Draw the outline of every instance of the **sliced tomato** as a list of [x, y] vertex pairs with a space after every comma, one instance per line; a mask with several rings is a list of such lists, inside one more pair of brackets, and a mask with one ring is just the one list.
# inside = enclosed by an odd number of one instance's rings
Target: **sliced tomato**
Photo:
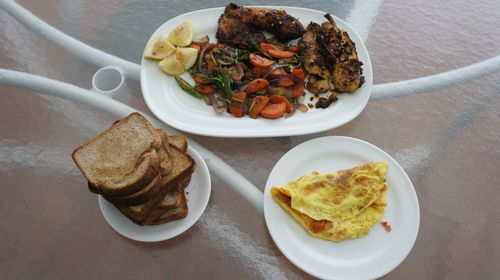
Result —
[[282, 46], [275, 45], [267, 43], [259, 43], [260, 47], [264, 52], [268, 53], [268, 50], [272, 49], [277, 50], [284, 50], [284, 47]]
[[274, 63], [273, 61], [263, 57], [253, 53], [249, 55], [250, 63], [254, 65], [255, 66], [262, 67], [266, 68], [270, 66]]
[[266, 52], [271, 56], [277, 58], [290, 58], [294, 57], [295, 54], [294, 53], [289, 51], [285, 51], [273, 49], [270, 49]]

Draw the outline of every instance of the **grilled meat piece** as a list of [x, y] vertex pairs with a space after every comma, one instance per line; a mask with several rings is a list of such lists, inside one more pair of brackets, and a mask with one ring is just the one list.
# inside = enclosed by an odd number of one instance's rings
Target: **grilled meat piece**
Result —
[[224, 13], [220, 17], [218, 21], [218, 27], [217, 31], [216, 36], [219, 42], [227, 44], [244, 49], [248, 49], [249, 39], [250, 35], [256, 43], [264, 42], [265, 36], [260, 32], [248, 26], [241, 21], [239, 12], [240, 6], [231, 3], [226, 6]]
[[321, 51], [324, 47], [318, 42], [318, 38], [322, 38], [322, 30], [321, 26], [312, 22], [307, 27], [305, 33], [299, 41], [299, 46], [302, 50], [302, 53], [304, 57], [304, 68], [310, 76], [306, 86], [309, 91], [317, 94], [326, 92], [330, 90], [329, 81], [331, 74], [326, 65], [326, 56], [321, 55]]
[[246, 24], [254, 27], [258, 29], [267, 31], [275, 35], [281, 40], [288, 41], [301, 37], [305, 32], [301, 23], [294, 17], [288, 14], [283, 10], [270, 9], [266, 8], [246, 7], [240, 7], [239, 11], [241, 16], [241, 20]]
[[325, 17], [329, 21], [322, 24], [322, 27], [324, 34], [325, 41], [331, 54], [334, 56], [335, 60], [332, 76], [332, 81], [336, 91], [343, 92], [353, 92], [359, 88], [362, 84], [364, 79], [362, 76], [362, 62], [359, 61], [356, 50], [355, 43], [350, 38], [347, 32], [338, 28], [330, 15], [326, 13]]

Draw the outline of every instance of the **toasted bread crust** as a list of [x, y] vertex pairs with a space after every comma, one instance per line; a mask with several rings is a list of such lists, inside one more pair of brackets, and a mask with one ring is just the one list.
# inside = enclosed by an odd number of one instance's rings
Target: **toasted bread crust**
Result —
[[106, 182], [102, 186], [96, 185], [97, 189], [99, 189], [100, 193], [106, 196], [111, 197], [118, 197], [131, 195], [139, 191], [151, 183], [151, 182], [159, 173], [159, 169], [160, 161], [155, 149], [153, 149], [143, 154], [139, 163], [138, 162], [138, 166], [144, 161], [149, 161], [149, 166], [146, 170], [140, 177], [136, 177], [134, 181], [126, 182], [126, 184], [122, 184], [113, 182]]
[[168, 137], [170, 146], [174, 146], [186, 153], [188, 145], [186, 137], [182, 135], [173, 135]]
[[134, 211], [134, 209], [130, 206], [121, 205], [110, 201], [119, 211], [127, 217], [133, 222], [139, 225], [145, 225], [148, 218], [151, 214], [157, 207], [162, 201], [167, 192], [166, 189], [162, 189], [158, 195], [154, 197], [150, 200], [143, 204], [143, 209], [139, 212]]
[[183, 198], [180, 206], [177, 207], [166, 211], [160, 216], [152, 222], [148, 219], [147, 224], [152, 225], [157, 225], [165, 223], [174, 220], [180, 219], [186, 217], [188, 213], [188, 208], [187, 199], [183, 192]]
[[[122, 120], [116, 122], [110, 127], [97, 136], [73, 151], [72, 157], [77, 166], [89, 182], [89, 189], [94, 192], [105, 194], [112, 197], [117, 196], [124, 196], [132, 194], [145, 187], [157, 176], [159, 169], [159, 161], [156, 151], [162, 143], [161, 138], [157, 133], [155, 129], [149, 121], [139, 113], [133, 113]], [[128, 171], [128, 173], [123, 175], [124, 178], [130, 178], [130, 181], [124, 180], [113, 181], [115, 179], [95, 178], [86, 172], [91, 170], [87, 159], [87, 165], [82, 166], [86, 155], [78, 156], [88, 151], [87, 149], [103, 147], [98, 145], [93, 147], [91, 145], [97, 141], [107, 141], [100, 139], [111, 133], [120, 126], [129, 124], [126, 122], [133, 118], [139, 118], [140, 125], [145, 125], [149, 133], [148, 137], [154, 137], [146, 150], [141, 155], [138, 159], [133, 170]], [[149, 165], [149, 168], [138, 169], [145, 159]], [[137, 122], [137, 120], [132, 120], [132, 122]]]
[[160, 174], [158, 174], [149, 185], [144, 188], [138, 192], [131, 195], [120, 197], [115, 197], [103, 196], [109, 201], [119, 204], [127, 206], [133, 206], [137, 205], [142, 204], [150, 200], [157, 195], [158, 195], [162, 187], [161, 182], [162, 179]]

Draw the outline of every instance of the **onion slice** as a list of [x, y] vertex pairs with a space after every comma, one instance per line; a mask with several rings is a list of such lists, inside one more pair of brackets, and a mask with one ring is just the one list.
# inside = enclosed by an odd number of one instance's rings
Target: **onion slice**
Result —
[[214, 46], [216, 44], [211, 43], [208, 43], [200, 52], [198, 58], [196, 68], [197, 72], [200, 73], [202, 69], [202, 65], [203, 59], [207, 49], [210, 47]]
[[304, 84], [305, 82], [305, 81], [293, 75], [289, 74], [285, 74], [273, 75], [272, 74], [268, 76], [272, 79], [279, 79], [286, 78], [291, 79], [295, 82], [300, 84]]
[[276, 69], [285, 67], [289, 66], [286, 64], [275, 64], [271, 65], [263, 77], [265, 80], [272, 72], [273, 71]]
[[208, 95], [209, 100], [210, 99], [212, 107], [213, 107], [216, 112], [220, 114], [224, 112], [225, 106], [219, 104], [219, 102], [214, 95], [215, 94], [210, 94], [212, 95]]

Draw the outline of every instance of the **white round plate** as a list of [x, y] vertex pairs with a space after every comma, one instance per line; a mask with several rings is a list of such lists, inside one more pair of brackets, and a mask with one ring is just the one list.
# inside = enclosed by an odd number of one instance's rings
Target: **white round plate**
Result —
[[[298, 145], [283, 156], [273, 168], [267, 182], [264, 195], [264, 210], [265, 218], [270, 234], [280, 250], [290, 261], [306, 272], [314, 276], [325, 279], [374, 279], [382, 276], [394, 269], [403, 261], [410, 251], [417, 237], [420, 217], [418, 200], [412, 184], [402, 167], [390, 156], [376, 146], [355, 138], [335, 136], [314, 139]], [[392, 232], [387, 232], [378, 222], [373, 226], [368, 234], [364, 237], [337, 242], [328, 241], [311, 236], [288, 214], [275, 202], [270, 194], [270, 188], [274, 186], [281, 186], [313, 171], [324, 173], [346, 169], [374, 161], [383, 161], [389, 164], [387, 183], [389, 187], [387, 198], [388, 205], [384, 216], [380, 221], [387, 221], [392, 227]]]
[[[358, 55], [363, 64], [363, 74], [366, 82], [353, 94], [341, 94], [338, 101], [326, 109], [311, 109], [307, 113], [297, 112], [292, 117], [272, 120], [262, 118], [254, 119], [247, 116], [240, 118], [236, 118], [227, 113], [217, 114], [211, 106], [207, 106], [204, 101], [191, 96], [183, 91], [172, 77], [162, 72], [159, 68], [156, 61], [143, 58], [141, 64], [141, 86], [144, 98], [151, 111], [162, 121], [180, 130], [195, 134], [218, 137], [263, 137], [300, 135], [314, 133], [331, 129], [347, 123], [359, 115], [366, 105], [370, 96], [372, 84], [372, 68], [367, 49], [358, 34], [346, 23], [340, 19], [332, 16], [339, 27], [347, 31], [350, 37], [356, 44]], [[195, 29], [195, 37], [209, 35], [211, 42], [216, 42], [215, 34], [217, 29], [217, 22], [224, 8], [213, 8], [184, 14], [167, 21], [154, 32], [151, 39], [160, 34], [166, 35], [178, 25], [185, 21], [191, 21]], [[312, 21], [319, 23], [325, 22], [325, 12], [297, 7], [268, 7], [272, 8], [283, 8], [290, 14], [298, 18], [305, 27]], [[191, 84], [195, 83], [188, 73], [180, 75]], [[305, 101], [308, 101], [311, 94], [307, 93]]]
[[196, 163], [196, 168], [193, 174], [189, 186], [185, 189], [188, 202], [188, 215], [184, 218], [168, 222], [160, 225], [144, 226], [140, 226], [134, 223], [126, 217], [110, 203], [100, 195], [98, 197], [99, 205], [104, 218], [113, 229], [122, 235], [128, 238], [139, 241], [148, 242], [154, 242], [166, 240], [174, 237], [189, 229], [201, 216], [207, 206], [211, 190], [211, 182], [208, 169], [202, 157], [192, 148], [188, 146], [188, 154], [193, 158]]

